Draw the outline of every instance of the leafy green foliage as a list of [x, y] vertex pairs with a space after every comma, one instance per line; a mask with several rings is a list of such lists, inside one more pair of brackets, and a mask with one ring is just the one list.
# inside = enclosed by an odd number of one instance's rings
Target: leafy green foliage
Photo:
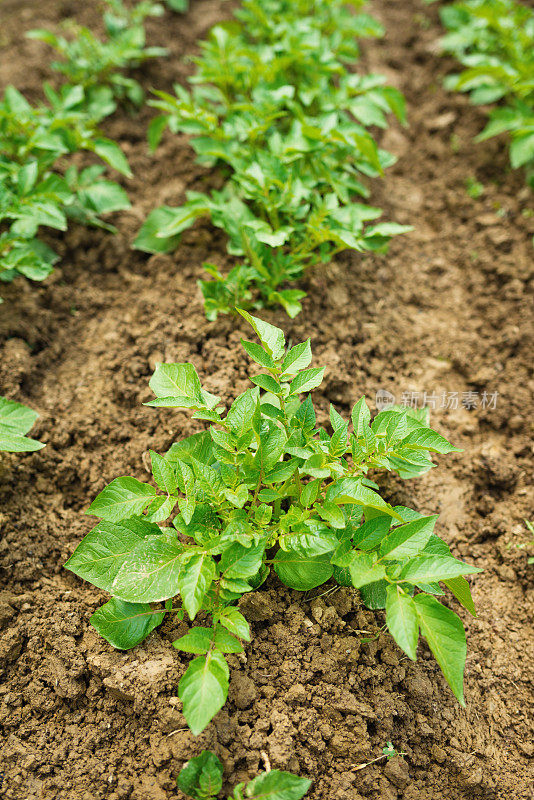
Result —
[[92, 152], [112, 168], [125, 175], [130, 175], [128, 164], [121, 150], [115, 142], [102, 136], [96, 127], [93, 111], [88, 106], [83, 88], [66, 86], [58, 93], [45, 86], [48, 103], [32, 107], [14, 87], [9, 86], [0, 105], [0, 220], [3, 229], [0, 235], [0, 281], [10, 281], [18, 274], [33, 280], [42, 280], [50, 273], [58, 257], [38, 236], [41, 226], [65, 231], [70, 220], [115, 230], [100, 219], [101, 215], [130, 207], [126, 192], [118, 184], [101, 178], [105, 168], [96, 164], [80, 171], [75, 165], [69, 165], [62, 174], [57, 163], [64, 157], [82, 150]]
[[190, 134], [199, 163], [224, 167], [229, 179], [222, 190], [209, 193], [188, 192], [185, 204], [178, 208], [166, 206], [151, 211], [134, 245], [148, 253], [174, 250], [181, 233], [203, 216], [228, 235], [228, 252], [239, 260], [227, 275], [215, 265], [204, 265], [213, 279], [201, 282], [208, 319], [239, 304], [246, 308], [280, 303], [291, 317], [299, 313], [304, 292], [287, 286], [299, 279], [307, 266], [327, 262], [340, 250], [382, 251], [391, 236], [411, 229], [394, 223], [374, 223], [382, 211], [354, 199], [369, 196], [364, 178], [379, 176], [396, 159], [378, 147], [368, 128], [374, 125], [385, 129], [389, 112], [405, 121], [404, 99], [396, 89], [385, 85], [382, 76], [354, 74], [348, 67], [359, 58], [358, 38], [382, 35], [381, 25], [365, 13], [354, 13], [344, 0], [245, 0], [234, 21], [214, 27], [203, 45], [191, 91], [175, 85], [175, 95], [156, 91], [159, 99], [151, 103], [162, 112], [151, 121], [149, 143], [155, 149], [165, 127]]
[[476, 104], [500, 103], [491, 111], [488, 123], [476, 140], [481, 141], [505, 132], [510, 134], [510, 160], [513, 168], [526, 166], [528, 183], [534, 186], [534, 10], [515, 0], [464, 0], [441, 9], [442, 22], [450, 32], [441, 40], [444, 50], [455, 55], [465, 68], [461, 74], [447, 77], [447, 88], [470, 93], [471, 101]]
[[135, 105], [141, 105], [145, 94], [137, 80], [123, 74], [125, 70], [137, 67], [146, 60], [168, 54], [165, 48], [145, 46], [144, 20], [148, 16], [160, 16], [163, 12], [163, 6], [150, 0], [143, 0], [129, 8], [120, 0], [105, 0], [107, 9], [102, 17], [107, 39], [101, 40], [93, 31], [70, 20], [65, 24], [71, 35], [69, 39], [47, 30], [38, 29], [27, 32], [29, 38], [40, 40], [53, 47], [64, 60], [52, 63], [52, 67], [64, 75], [70, 85], [83, 87], [88, 104], [96, 106], [102, 103], [113, 110], [114, 100], [126, 98]]
[[[234, 792], [227, 800], [244, 800], [248, 798], [252, 800], [295, 800], [301, 800], [311, 786], [311, 781], [294, 775], [290, 773], [277, 770], [273, 770], [261, 774], [246, 784], [242, 783], [235, 787]], [[178, 787], [185, 794], [195, 800], [209, 800], [217, 796], [221, 790], [222, 786], [223, 766], [215, 754], [209, 751], [202, 751], [201, 755], [192, 759], [185, 764], [177, 779]]]
[[[449, 453], [456, 449], [428, 426], [428, 412], [399, 407], [381, 411], [373, 420], [363, 397], [352, 408], [351, 424], [332, 406], [330, 410], [330, 432], [319, 426], [309, 392], [321, 383], [324, 369], [310, 366], [312, 355], [309, 340], [287, 348], [283, 331], [241, 310], [260, 342], [243, 340], [243, 346], [260, 370], [251, 377], [253, 386], [235, 399], [226, 414], [217, 397], [203, 389], [193, 364], [158, 364], [149, 385], [157, 397], [147, 405], [162, 408], [188, 408], [195, 418], [210, 423], [208, 428], [174, 444], [165, 455], [151, 454], [154, 485], [128, 477], [117, 478], [100, 493], [88, 511], [103, 519], [83, 540], [65, 566], [115, 597], [96, 614], [99, 632], [115, 646], [128, 647], [154, 627], [156, 614], [177, 612], [194, 620], [201, 611], [208, 620], [173, 643], [176, 648], [194, 656], [178, 686], [185, 717], [193, 733], [198, 734], [224, 704], [228, 689], [228, 669], [224, 654], [241, 652], [251, 632], [236, 603], [242, 595], [259, 587], [272, 569], [284, 584], [300, 591], [313, 589], [331, 578], [360, 590], [364, 603], [371, 608], [385, 608], [387, 626], [400, 647], [414, 660], [420, 633], [426, 639], [456, 696], [463, 703], [462, 683], [466, 649], [465, 633], [458, 617], [436, 599], [443, 582], [470, 613], [475, 613], [465, 575], [480, 571], [453, 557], [447, 545], [434, 533], [437, 517], [387, 503], [369, 476], [369, 470], [388, 470], [410, 479], [433, 468], [430, 452]], [[166, 602], [150, 616], [150, 603]], [[128, 612], [121, 631], [120, 615]], [[182, 602], [174, 609], [174, 597]]]
[[0, 451], [9, 452], [29, 452], [41, 449], [46, 445], [26, 436], [39, 416], [36, 412], [24, 405], [0, 396]]

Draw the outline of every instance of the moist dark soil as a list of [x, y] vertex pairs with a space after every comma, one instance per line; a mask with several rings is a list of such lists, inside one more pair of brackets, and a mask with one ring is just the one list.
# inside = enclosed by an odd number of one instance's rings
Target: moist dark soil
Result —
[[[278, 309], [264, 314], [297, 342], [311, 336], [316, 364], [327, 364], [326, 380], [316, 397], [325, 420], [330, 401], [344, 412], [365, 392], [373, 403], [379, 388], [432, 405], [432, 424], [464, 451], [438, 460], [438, 468], [415, 482], [387, 478], [383, 486], [389, 500], [440, 515], [439, 530], [456, 555], [485, 569], [471, 581], [479, 617], [461, 614], [467, 627], [466, 710], [459, 707], [424, 644], [414, 665], [383, 630], [383, 614], [363, 609], [356, 591], [296, 593], [273, 581], [242, 603], [253, 626], [253, 640], [242, 657], [231, 657], [230, 701], [201, 736], [194, 738], [185, 725], [176, 688], [187, 661], [169, 645], [186, 627], [169, 622], [131, 652], [114, 651], [87, 623], [105, 596], [61, 567], [94, 522], [82, 512], [107, 482], [121, 474], [147, 478], [142, 455], [150, 448], [162, 452], [178, 437], [198, 429], [182, 412], [146, 409], [149, 377], [156, 361], [193, 361], [207, 388], [229, 399], [246, 387], [249, 364], [239, 344], [245, 323], [229, 316], [207, 323], [196, 286], [204, 261], [226, 265], [224, 237], [205, 223], [189, 231], [174, 254], [149, 256], [131, 250], [131, 241], [148, 211], [158, 204], [180, 204], [186, 189], [215, 185], [219, 177], [196, 166], [186, 138], [167, 134], [154, 157], [147, 151], [146, 130], [151, 110], [117, 112], [104, 128], [123, 145], [135, 177], [124, 181], [133, 209], [116, 216], [118, 235], [77, 227], [49, 239], [63, 259], [44, 285], [19, 281], [1, 288], [5, 301], [0, 311], [0, 393], [33, 406], [42, 414], [34, 433], [48, 445], [38, 454], [2, 456], [0, 487], [0, 628], [1, 795], [7, 800], [169, 800], [182, 797], [174, 781], [184, 761], [209, 746], [221, 757], [229, 785], [254, 776], [269, 764], [314, 779], [309, 800], [458, 800], [466, 798], [534, 799], [534, 567], [527, 564], [525, 519], [533, 518], [532, 471], [532, 199], [521, 174], [509, 170], [505, 140], [473, 143], [484, 122], [483, 111], [442, 89], [442, 77], [454, 65], [437, 55], [438, 11], [414, 0], [376, 0], [372, 9], [387, 26], [384, 40], [365, 44], [361, 69], [383, 73], [407, 95], [410, 126], [379, 134], [399, 161], [372, 189], [372, 202], [383, 206], [387, 218], [416, 226], [414, 232], [394, 241], [387, 256], [365, 258], [351, 253], [308, 275], [303, 285], [309, 291], [302, 314], [292, 322]], [[5, 0], [0, 8], [3, 80], [38, 100], [43, 79], [54, 79], [48, 47], [23, 38], [25, 29], [53, 26], [69, 15], [98, 27], [96, 2]], [[138, 71], [144, 86], [168, 89], [191, 71], [181, 57], [197, 52], [195, 42], [231, 8], [218, 0], [193, 0], [190, 12], [149, 21], [149, 42], [169, 47], [171, 55]], [[380, 755], [389, 740], [404, 756], [360, 767]], [[483, 183], [484, 193], [475, 201], [465, 191], [468, 177]]]

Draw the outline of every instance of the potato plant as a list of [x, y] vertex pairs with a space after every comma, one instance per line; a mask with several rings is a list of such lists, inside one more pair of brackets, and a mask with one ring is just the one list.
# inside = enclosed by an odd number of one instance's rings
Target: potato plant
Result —
[[131, 175], [126, 158], [117, 144], [102, 135], [95, 126], [93, 115], [87, 111], [84, 89], [80, 86], [65, 86], [57, 93], [46, 85], [45, 92], [49, 103], [33, 106], [11, 85], [6, 90], [0, 104], [0, 221], [2, 228], [0, 235], [0, 281], [10, 281], [19, 274], [33, 280], [42, 280], [49, 275], [59, 256], [39, 237], [41, 227], [66, 231], [69, 219], [85, 224], [103, 227], [113, 231], [113, 227], [101, 220], [101, 215], [129, 207], [128, 198], [123, 188], [116, 183], [102, 178], [103, 166], [95, 165], [79, 170], [73, 163], [60, 171], [59, 164], [65, 157], [83, 150], [93, 153], [108, 165], [124, 175]]
[[145, 252], [168, 252], [175, 248], [182, 232], [203, 216], [228, 235], [228, 253], [238, 261], [226, 275], [214, 264], [204, 265], [212, 279], [200, 283], [209, 320], [239, 304], [246, 308], [280, 303], [291, 317], [299, 313], [304, 291], [290, 287], [310, 265], [325, 263], [342, 250], [383, 250], [391, 236], [411, 229], [391, 222], [375, 223], [382, 210], [354, 200], [368, 197], [366, 178], [380, 176], [396, 159], [378, 146], [368, 128], [385, 128], [390, 112], [405, 122], [404, 97], [395, 89], [385, 85], [382, 76], [359, 74], [349, 69], [359, 58], [358, 38], [382, 35], [381, 25], [366, 13], [355, 13], [344, 0], [244, 0], [233, 21], [214, 27], [203, 45], [190, 92], [177, 84], [174, 96], [160, 91], [152, 104], [162, 112], [151, 121], [149, 143], [155, 149], [166, 126], [172, 131], [188, 133], [200, 164], [221, 166], [227, 179], [221, 191], [189, 192], [182, 207], [164, 206], [151, 211], [134, 244]]
[[[311, 784], [310, 780], [279, 770], [273, 770], [262, 773], [246, 784], [241, 783], [236, 786], [232, 794], [226, 800], [290, 800], [300, 800], [307, 792]], [[177, 780], [178, 788], [187, 796], [197, 800], [209, 800], [218, 796], [222, 788], [223, 766], [215, 754], [210, 751], [203, 751], [198, 757], [193, 758], [184, 765]]]
[[30, 452], [42, 449], [46, 445], [36, 440], [30, 438], [26, 435], [34, 425], [39, 415], [31, 409], [19, 403], [0, 396], [0, 451], [7, 452]]
[[70, 30], [70, 39], [48, 30], [36, 29], [28, 32], [27, 37], [48, 43], [63, 59], [52, 63], [52, 67], [61, 73], [70, 85], [83, 87], [86, 101], [97, 111], [104, 106], [110, 114], [115, 108], [115, 99], [127, 99], [135, 105], [140, 105], [145, 97], [140, 83], [124, 73], [149, 59], [166, 55], [167, 49], [159, 47], [146, 47], [144, 21], [147, 16], [160, 16], [163, 12], [163, 6], [150, 0], [142, 0], [128, 9], [121, 0], [105, 0], [107, 8], [103, 16], [106, 39], [102, 40], [90, 29], [70, 21], [66, 25]]
[[515, 0], [466, 0], [441, 8], [441, 18], [449, 33], [442, 40], [443, 49], [455, 56], [465, 68], [460, 74], [448, 76], [446, 86], [451, 89], [469, 93], [472, 103], [484, 105], [498, 103], [490, 112], [488, 124], [476, 139], [482, 141], [505, 132], [510, 135], [510, 160], [513, 168], [526, 167], [527, 180], [534, 189], [534, 10]]
[[312, 356], [309, 340], [287, 349], [283, 331], [241, 310], [260, 342], [241, 340], [245, 351], [260, 369], [251, 378], [253, 386], [237, 397], [225, 413], [218, 398], [203, 388], [193, 364], [158, 364], [149, 384], [156, 398], [146, 404], [156, 408], [185, 408], [210, 427], [174, 443], [165, 455], [150, 452], [154, 484], [119, 476], [101, 491], [87, 511], [102, 520], [81, 542], [65, 566], [113, 597], [90, 617], [95, 629], [116, 648], [129, 649], [139, 643], [169, 614], [198, 621], [173, 647], [193, 656], [178, 688], [186, 721], [195, 735], [202, 731], [226, 701], [230, 673], [224, 654], [241, 652], [250, 638], [249, 625], [237, 606], [241, 596], [258, 588], [273, 571], [286, 586], [303, 592], [331, 581], [357, 588], [369, 609], [385, 609], [387, 628], [408, 657], [415, 660], [420, 632], [425, 638], [452, 689], [462, 705], [466, 638], [460, 618], [437, 599], [447, 587], [471, 613], [475, 613], [466, 574], [480, 571], [453, 557], [447, 545], [434, 531], [437, 516], [389, 504], [368, 472], [379, 470], [395, 471], [401, 478], [417, 477], [433, 467], [429, 452], [448, 453], [456, 449], [429, 427], [426, 412], [405, 408], [383, 410], [373, 419], [363, 396], [355, 405], [348, 421], [331, 405], [330, 432], [318, 426], [310, 392], [322, 383], [324, 368], [310, 366]]

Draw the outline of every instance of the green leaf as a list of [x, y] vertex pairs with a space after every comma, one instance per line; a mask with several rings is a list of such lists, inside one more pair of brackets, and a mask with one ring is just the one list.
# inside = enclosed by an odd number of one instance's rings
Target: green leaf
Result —
[[94, 140], [93, 147], [95, 153], [104, 161], [120, 173], [128, 177], [133, 177], [125, 156], [118, 144], [108, 139], [98, 138]]
[[396, 586], [390, 584], [387, 588], [386, 611], [386, 622], [389, 630], [396, 642], [412, 660], [416, 661], [416, 652], [419, 634], [419, 625], [416, 607], [412, 598]]
[[233, 634], [246, 641], [250, 641], [250, 628], [248, 622], [235, 606], [228, 606], [218, 613], [218, 619], [221, 625], [222, 625]]
[[205, 595], [211, 584], [215, 576], [215, 565], [213, 559], [208, 555], [204, 553], [193, 553], [188, 559], [178, 577], [178, 586], [184, 607], [190, 619], [194, 619], [200, 608]]
[[319, 556], [309, 557], [293, 551], [286, 551], [279, 550], [274, 557], [273, 567], [280, 580], [286, 585], [293, 589], [304, 591], [317, 587], [327, 581], [333, 575], [333, 567], [330, 562], [330, 557], [329, 553]]
[[403, 446], [408, 445], [414, 446], [444, 454], [452, 452], [462, 452], [459, 449], [454, 447], [442, 436], [429, 428], [422, 427], [413, 431], [404, 438], [401, 443]]
[[465, 633], [461, 620], [451, 611], [430, 595], [420, 594], [413, 597], [422, 633], [425, 637], [432, 652], [453, 692], [462, 706], [465, 706], [463, 687], [463, 678], [466, 656], [466, 640]]
[[200, 380], [195, 368], [192, 364], [161, 363], [156, 365], [154, 373], [149, 382], [150, 387], [157, 398], [173, 398], [177, 400], [196, 401], [200, 405], [204, 405]]
[[219, 625], [215, 631], [214, 643], [215, 647], [223, 653], [241, 653], [244, 649], [238, 638], [237, 638], [223, 627]]
[[301, 504], [306, 508], [310, 507], [317, 499], [322, 482], [322, 479], [314, 479], [303, 486], [300, 498]]
[[114, 594], [124, 600], [131, 602], [155, 602], [174, 597], [178, 592], [182, 565], [180, 559], [184, 551], [184, 547], [176, 538], [174, 534], [147, 538], [127, 554], [113, 582], [112, 589]]
[[223, 706], [227, 698], [229, 682], [229, 670], [224, 656], [218, 651], [213, 650], [204, 656], [200, 656], [191, 661], [186, 671], [179, 682], [178, 693], [183, 705], [183, 713], [187, 723], [194, 735], [201, 733], [215, 715]]
[[251, 315], [247, 312], [238, 308], [237, 310], [246, 321], [252, 326], [267, 354], [277, 361], [283, 356], [285, 348], [285, 337], [282, 330], [258, 318]]
[[294, 378], [290, 385], [289, 396], [296, 395], [300, 393], [307, 392], [315, 388], [321, 384], [323, 379], [325, 368], [313, 368], [302, 371]]
[[170, 207], [164, 206], [155, 209], [150, 213], [141, 228], [133, 244], [134, 248], [144, 252], [153, 253], [165, 253], [173, 251], [177, 246], [180, 240], [179, 234], [164, 239], [157, 235], [160, 230], [165, 228], [170, 223], [174, 217], [174, 209]]
[[355, 405], [351, 413], [351, 417], [353, 425], [354, 435], [358, 438], [362, 436], [365, 428], [369, 425], [370, 419], [370, 411], [363, 396]]
[[428, 542], [432, 534], [438, 515], [426, 516], [393, 529], [389, 535], [384, 539], [380, 548], [380, 556], [396, 560], [414, 557], [420, 553]]
[[8, 398], [0, 396], [0, 425], [8, 427], [16, 434], [24, 435], [32, 428], [39, 416], [37, 412], [20, 403], [6, 399]]
[[90, 622], [100, 635], [114, 647], [121, 650], [131, 649], [145, 639], [163, 620], [165, 613], [160, 611], [155, 611], [147, 604], [125, 602], [117, 598], [113, 598], [94, 612], [90, 618]]
[[161, 489], [171, 495], [176, 490], [178, 483], [177, 477], [173, 469], [164, 457], [151, 450], [149, 452], [151, 458], [152, 470], [156, 482]]
[[301, 800], [309, 789], [312, 782], [308, 779], [297, 776], [290, 773], [277, 770], [272, 770], [258, 776], [248, 783], [245, 790], [245, 797], [251, 800]]
[[352, 558], [348, 566], [351, 575], [352, 585], [356, 588], [360, 588], [364, 586], [378, 581], [384, 578], [385, 574], [385, 570], [384, 565], [376, 563], [369, 554], [357, 551], [353, 551]]
[[403, 568], [400, 575], [400, 580], [405, 580], [412, 584], [427, 583], [431, 583], [456, 578], [463, 575], [482, 571], [463, 562], [459, 561], [448, 555], [440, 556], [433, 556], [420, 555], [410, 560]]
[[212, 752], [203, 750], [200, 755], [186, 762], [179, 775], [177, 781], [178, 787], [181, 791], [197, 800], [206, 800], [219, 794], [222, 787], [223, 768], [221, 762]]
[[153, 540], [155, 534], [161, 534], [159, 527], [151, 524], [142, 518], [125, 519], [119, 523], [101, 522], [83, 539], [65, 565], [67, 569], [101, 589], [112, 593], [113, 582], [128, 555], [149, 536]]
[[173, 647], [184, 652], [196, 654], [204, 654], [208, 652], [213, 641], [214, 637], [214, 632], [213, 628], [194, 627], [183, 636], [173, 642]]
[[310, 340], [308, 339], [307, 341], [293, 346], [287, 353], [282, 363], [281, 368], [282, 373], [290, 375], [296, 375], [299, 371], [308, 367], [312, 359], [312, 356]]
[[274, 369], [276, 366], [275, 362], [271, 356], [266, 352], [262, 346], [256, 343], [241, 339], [241, 343], [248, 355], [255, 361], [261, 365], [269, 369]]
[[457, 577], [455, 578], [447, 579], [443, 581], [447, 587], [461, 604], [472, 616], [476, 617], [476, 611], [469, 584], [465, 578], [461, 577]]
[[114, 479], [95, 499], [86, 513], [96, 516], [111, 522], [118, 522], [124, 519], [141, 514], [156, 494], [155, 488], [132, 477], [125, 476]]
[[223, 552], [219, 564], [219, 569], [221, 576], [227, 579], [245, 579], [256, 574], [261, 566], [264, 550], [264, 546], [247, 547], [235, 542]]

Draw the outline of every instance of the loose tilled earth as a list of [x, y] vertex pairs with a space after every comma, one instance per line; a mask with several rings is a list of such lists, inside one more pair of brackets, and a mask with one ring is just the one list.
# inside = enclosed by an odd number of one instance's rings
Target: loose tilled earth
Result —
[[[126, 183], [133, 209], [117, 216], [118, 235], [76, 227], [49, 240], [62, 255], [61, 267], [43, 286], [20, 281], [1, 289], [6, 301], [0, 311], [0, 391], [42, 413], [34, 434], [48, 444], [39, 454], [2, 457], [0, 478], [1, 584], [0, 702], [2, 795], [6, 800], [172, 800], [181, 797], [174, 779], [185, 761], [206, 746], [219, 753], [230, 784], [255, 776], [267, 764], [313, 778], [310, 800], [455, 800], [459, 798], [534, 798], [534, 567], [527, 566], [527, 554], [508, 544], [527, 541], [523, 519], [533, 516], [530, 424], [532, 409], [532, 202], [521, 175], [509, 172], [504, 142], [472, 143], [485, 118], [463, 98], [445, 93], [440, 81], [452, 64], [436, 55], [437, 13], [414, 0], [378, 0], [372, 5], [388, 29], [384, 41], [365, 43], [361, 69], [382, 72], [407, 95], [410, 126], [386, 131], [382, 143], [400, 158], [373, 190], [372, 202], [383, 205], [388, 218], [415, 225], [416, 231], [393, 242], [388, 257], [347, 255], [307, 276], [304, 312], [291, 323], [280, 310], [264, 314], [297, 342], [311, 335], [316, 364], [327, 364], [326, 383], [316, 395], [325, 420], [329, 401], [345, 412], [364, 391], [373, 403], [377, 389], [438, 395], [432, 423], [464, 451], [439, 460], [439, 467], [415, 483], [386, 478], [387, 499], [441, 515], [438, 528], [457, 555], [485, 569], [472, 582], [479, 618], [467, 618], [466, 711], [458, 706], [424, 644], [417, 665], [408, 660], [381, 628], [384, 615], [362, 609], [356, 592], [344, 588], [323, 597], [288, 591], [275, 580], [242, 603], [254, 629], [245, 657], [232, 657], [230, 702], [197, 740], [184, 725], [176, 689], [187, 660], [169, 645], [186, 627], [171, 622], [127, 654], [113, 649], [88, 626], [89, 614], [105, 600], [104, 595], [63, 569], [62, 564], [95, 522], [82, 513], [103, 485], [120, 474], [147, 478], [142, 455], [150, 448], [164, 452], [175, 438], [196, 430], [183, 413], [142, 407], [150, 395], [148, 380], [156, 360], [193, 361], [208, 389], [229, 399], [246, 387], [249, 364], [238, 342], [245, 324], [228, 316], [208, 324], [195, 286], [205, 260], [225, 264], [224, 237], [205, 222], [186, 234], [176, 254], [148, 257], [129, 248], [145, 213], [159, 203], [179, 204], [186, 189], [218, 184], [220, 177], [196, 167], [185, 137], [167, 135], [154, 158], [147, 151], [145, 133], [151, 111], [117, 113], [104, 128], [123, 145], [136, 177]], [[68, 15], [98, 26], [97, 4], [62, 0], [5, 0], [1, 7], [2, 84], [12, 83], [37, 101], [42, 80], [52, 78], [49, 49], [22, 37], [25, 29], [53, 25]], [[172, 56], [140, 71], [145, 87], [168, 88], [192, 68], [179, 61], [230, 8], [219, 0], [193, 0], [191, 12], [149, 21], [149, 43], [168, 46]], [[477, 408], [441, 408], [441, 394], [476, 392]], [[361, 769], [389, 740], [406, 755]], [[485, 185], [483, 197], [473, 201], [464, 188], [469, 175]], [[497, 395], [495, 408], [480, 408], [483, 392]]]

